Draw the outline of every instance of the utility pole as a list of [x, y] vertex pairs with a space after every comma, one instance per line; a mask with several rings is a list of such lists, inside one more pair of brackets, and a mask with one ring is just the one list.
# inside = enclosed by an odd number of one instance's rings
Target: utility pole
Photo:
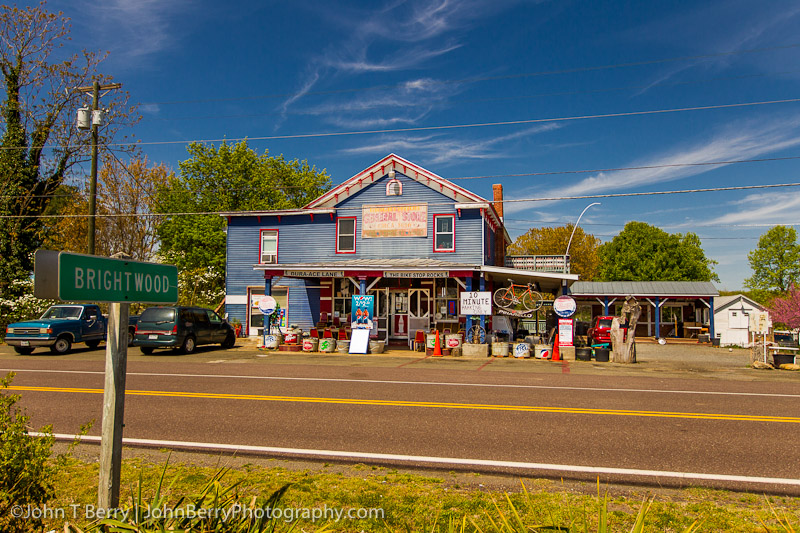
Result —
[[[88, 235], [87, 242], [88, 254], [94, 255], [95, 251], [96, 192], [97, 187], [99, 127], [102, 123], [102, 114], [99, 109], [100, 90], [107, 91], [122, 88], [122, 83], [105, 84], [101, 86], [96, 80], [91, 87], [80, 87], [76, 90], [83, 93], [92, 92], [93, 97], [91, 111], [91, 138], [92, 142], [91, 163], [91, 170], [89, 206]], [[81, 125], [79, 114], [79, 121], [78, 128], [83, 129]]]

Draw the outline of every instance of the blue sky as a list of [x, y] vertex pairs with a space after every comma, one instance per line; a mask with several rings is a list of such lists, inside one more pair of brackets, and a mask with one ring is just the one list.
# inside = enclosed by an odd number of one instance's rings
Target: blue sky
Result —
[[[392, 151], [489, 199], [493, 182], [504, 184], [506, 223], [513, 238], [533, 227], [572, 223], [588, 203], [599, 201], [582, 219], [580, 225], [606, 242], [630, 220], [642, 221], [672, 232], [697, 232], [721, 279], [719, 289], [738, 290], [751, 273], [747, 259], [759, 236], [776, 224], [800, 224], [800, 187], [591, 199], [524, 201], [528, 199], [729, 187], [800, 182], [800, 159], [696, 165], [700, 163], [800, 157], [800, 102], [729, 106], [800, 98], [800, 5], [795, 1], [683, 1], [637, 2], [470, 0], [389, 1], [235, 1], [227, 3], [198, 0], [58, 0], [47, 5], [73, 19], [72, 47], [111, 51], [102, 71], [115, 77], [139, 104], [143, 119], [133, 132], [149, 159], [175, 168], [186, 156], [186, 141], [248, 138], [251, 147], [327, 169], [336, 185]], [[604, 170], [645, 166], [654, 168], [635, 170]]]

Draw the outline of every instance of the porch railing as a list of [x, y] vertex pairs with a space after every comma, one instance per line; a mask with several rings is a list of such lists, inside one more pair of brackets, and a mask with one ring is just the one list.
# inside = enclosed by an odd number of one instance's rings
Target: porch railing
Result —
[[570, 263], [569, 258], [562, 255], [527, 255], [523, 256], [505, 256], [505, 267], [542, 272], [551, 272], [570, 273]]

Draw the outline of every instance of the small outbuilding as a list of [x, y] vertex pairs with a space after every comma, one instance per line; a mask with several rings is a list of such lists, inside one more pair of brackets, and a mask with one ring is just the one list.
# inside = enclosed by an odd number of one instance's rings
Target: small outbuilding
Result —
[[743, 295], [738, 295], [717, 297], [717, 305], [713, 315], [716, 326], [715, 337], [720, 339], [720, 346], [738, 346], [747, 347], [751, 345], [750, 317], [753, 313], [767, 311], [763, 306]]

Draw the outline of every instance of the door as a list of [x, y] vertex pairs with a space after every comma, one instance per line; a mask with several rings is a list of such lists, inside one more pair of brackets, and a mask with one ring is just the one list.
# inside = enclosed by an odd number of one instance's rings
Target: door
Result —
[[83, 340], [102, 340], [105, 333], [105, 327], [104, 322], [99, 315], [99, 309], [93, 306], [88, 306], [83, 312], [81, 319], [81, 335]]
[[401, 291], [390, 291], [389, 308], [390, 338], [399, 339], [407, 339], [409, 330], [408, 323], [408, 310], [409, 296], [407, 291], [403, 290]]
[[386, 340], [389, 336], [389, 311], [390, 303], [389, 288], [383, 289], [373, 289], [367, 292], [374, 296], [374, 308], [373, 321], [375, 325], [373, 328], [372, 335], [376, 335], [378, 340]]
[[430, 328], [431, 303], [430, 289], [409, 289], [408, 324], [409, 330], [413, 336], [415, 330], [422, 330], [427, 332]]

